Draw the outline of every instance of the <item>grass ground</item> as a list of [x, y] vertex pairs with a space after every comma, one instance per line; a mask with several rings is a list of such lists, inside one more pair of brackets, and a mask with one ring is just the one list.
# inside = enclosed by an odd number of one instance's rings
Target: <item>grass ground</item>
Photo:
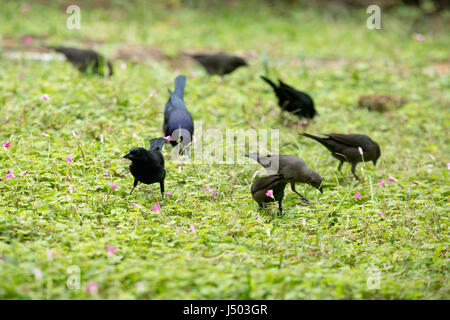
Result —
[[[0, 298], [9, 299], [449, 299], [448, 227], [449, 171], [449, 52], [448, 15], [426, 20], [417, 19], [419, 12], [407, 8], [382, 13], [383, 30], [367, 30], [365, 10], [347, 11], [337, 8], [283, 8], [279, 6], [200, 8], [184, 7], [174, 0], [172, 8], [120, 5], [98, 9], [81, 5], [82, 21], [81, 30], [67, 30], [65, 6], [34, 3], [23, 13], [19, 2], [1, 2], [0, 27], [4, 39], [22, 40], [28, 34], [34, 38], [24, 49], [40, 45], [44, 35], [47, 43], [79, 44], [90, 39], [99, 43], [94, 47], [111, 57], [120, 45], [136, 45], [157, 48], [165, 58], [136, 63], [115, 60], [116, 74], [110, 79], [82, 76], [66, 62], [0, 59], [0, 142], [10, 141], [10, 149], [0, 148]], [[126, 160], [120, 158], [132, 147], [147, 146], [149, 138], [161, 136], [162, 111], [177, 71], [193, 76], [188, 79], [185, 101], [194, 118], [208, 128], [224, 129], [271, 128], [280, 130], [280, 153], [300, 156], [324, 178], [324, 195], [305, 185], [296, 188], [312, 201], [306, 206], [289, 190], [284, 200], [285, 216], [259, 211], [248, 190], [254, 173], [261, 168], [256, 165], [187, 164], [179, 171], [177, 164], [168, 160], [166, 189], [174, 193], [161, 202], [157, 185], [140, 185], [129, 198], [132, 181]], [[347, 165], [338, 174], [336, 161], [320, 145], [298, 136], [302, 129], [292, 124], [296, 118], [281, 116], [272, 92], [258, 77], [267, 71], [310, 93], [315, 99], [319, 116], [307, 127], [308, 132], [367, 133], [381, 145], [382, 156], [375, 169], [371, 163], [357, 169], [366, 182], [356, 186]], [[209, 76], [194, 63], [179, 63], [179, 50], [225, 50], [249, 57], [250, 66], [222, 79]], [[405, 105], [383, 114], [357, 108], [358, 96], [373, 93], [391, 94], [408, 98]], [[80, 289], [71, 289], [66, 285], [76, 283], [77, 267], [80, 272]], [[379, 274], [379, 290], [366, 284]], [[217, 196], [206, 192], [205, 185], [217, 189]], [[415, 40], [415, 32], [425, 35], [422, 42]], [[153, 204], [162, 204], [160, 211], [151, 211]], [[359, 200], [352, 197], [357, 191], [362, 195]], [[7, 179], [8, 170], [13, 170], [13, 178]], [[388, 176], [396, 177], [396, 182], [388, 181]], [[50, 100], [40, 100], [45, 93]], [[377, 185], [384, 178], [386, 186]]]

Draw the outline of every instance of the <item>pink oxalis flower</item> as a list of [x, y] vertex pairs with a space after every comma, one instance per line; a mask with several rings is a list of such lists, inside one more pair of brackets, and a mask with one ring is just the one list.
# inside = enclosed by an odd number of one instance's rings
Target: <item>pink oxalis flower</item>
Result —
[[8, 170], [8, 174], [6, 176], [7, 181], [8, 179], [12, 179], [14, 177], [13, 174], [13, 170], [11, 169], [12, 170]]
[[172, 139], [172, 138], [170, 135], [163, 138], [167, 141], [171, 141]]
[[268, 197], [273, 197], [273, 191], [274, 190], [271, 189], [267, 190], [267, 191], [265, 195]]
[[357, 192], [353, 197], [353, 198], [358, 199], [360, 199], [361, 195], [360, 192]]
[[33, 41], [33, 37], [29, 36], [26, 36], [24, 40], [27, 45], [31, 44]]
[[378, 185], [381, 186], [386, 186], [384, 179], [381, 179]]
[[66, 181], [69, 182], [71, 181], [71, 179], [69, 175], [66, 176]]
[[24, 173], [23, 171], [21, 175], [23, 176], [29, 173], [29, 170], [25, 170]]
[[8, 142], [3, 142], [2, 144], [5, 150], [9, 149], [11, 146], [10, 142], [6, 141]]
[[73, 193], [73, 189], [70, 185], [68, 188], [68, 192], [71, 193]]
[[412, 181], [413, 184], [418, 185], [419, 185], [419, 183], [415, 181]]
[[383, 217], [383, 214], [379, 211], [378, 210], [377, 214], [379, 217]]
[[104, 136], [102, 133], [100, 136], [100, 142], [103, 143], [104, 141]]
[[45, 137], [49, 137], [49, 134], [45, 133], [41, 133], [41, 136]]
[[302, 223], [305, 227], [306, 223], [306, 219], [304, 217], [302, 220]]
[[123, 70], [127, 69], [126, 68], [126, 63], [121, 63], [120, 65], [120, 69]]
[[421, 42], [425, 41], [423, 40], [425, 39], [423, 34], [417, 33], [416, 33], [414, 37], [416, 41]]
[[430, 154], [427, 154], [427, 155], [430, 159], [435, 160], [434, 156]]
[[69, 155], [66, 159], [67, 162], [72, 162], [73, 160], [74, 159], [70, 156]]
[[110, 187], [113, 191], [114, 190], [117, 188], [117, 185], [113, 183], [110, 185]]
[[217, 193], [217, 190], [215, 189], [210, 189], [209, 192], [214, 195], [218, 194]]
[[117, 250], [116, 247], [112, 246], [107, 246], [106, 251], [108, 252], [106, 253], [114, 254], [116, 251]]
[[172, 195], [173, 193], [174, 192], [168, 191], [164, 193], [167, 195]]
[[93, 294], [97, 293], [98, 289], [98, 284], [95, 282], [90, 282], [89, 284], [88, 282], [87, 288], [88, 289], [86, 289], [89, 294]]
[[45, 101], [49, 100], [49, 98], [48, 94], [43, 94], [43, 97], [42, 95], [41, 100]]
[[449, 169], [450, 171], [450, 162], [448, 162], [447, 165], [447, 169]]
[[161, 206], [158, 204], [154, 204], [153, 206], [152, 204], [151, 210], [157, 212], [159, 211]]
[[361, 155], [363, 155], [363, 149], [360, 147], [358, 147], [358, 150]]
[[196, 230], [195, 226], [192, 224], [190, 224], [189, 227], [192, 232], [195, 232]]
[[398, 181], [398, 180], [391, 176], [389, 176], [388, 179], [389, 181], [394, 182]]
[[418, 225], [412, 228], [415, 230], [416, 230], [420, 228], [420, 225]]

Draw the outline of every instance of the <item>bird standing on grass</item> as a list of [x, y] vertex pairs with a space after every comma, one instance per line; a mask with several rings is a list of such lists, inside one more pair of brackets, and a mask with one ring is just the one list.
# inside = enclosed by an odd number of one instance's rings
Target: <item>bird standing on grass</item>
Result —
[[[264, 177], [260, 177], [255, 180], [251, 186], [251, 192], [254, 200], [258, 203], [261, 208], [266, 208], [267, 203], [278, 201], [279, 214], [282, 215], [282, 201], [284, 197], [284, 190], [287, 183], [283, 181], [284, 177], [281, 175], [271, 175]], [[272, 190], [273, 194], [272, 196], [267, 195], [269, 190]]]
[[317, 189], [323, 194], [323, 185], [321, 176], [316, 172], [307, 166], [303, 160], [295, 156], [289, 155], [271, 155], [263, 156], [258, 153], [252, 153], [245, 156], [255, 160], [268, 170], [270, 174], [275, 174], [283, 176], [283, 182], [291, 184], [291, 190], [301, 197], [303, 201], [308, 202], [310, 201], [295, 190], [295, 183], [305, 183], [310, 185]]
[[210, 75], [218, 75], [222, 76], [230, 73], [234, 71], [238, 68], [242, 66], [248, 66], [247, 62], [242, 58], [237, 56], [230, 55], [223, 53], [219, 53], [215, 54], [185, 54], [192, 58], [202, 65]]
[[283, 111], [287, 111], [294, 114], [300, 118], [305, 118], [310, 119], [314, 118], [317, 113], [314, 107], [314, 103], [312, 99], [309, 95], [290, 86], [279, 80], [279, 85], [276, 84], [269, 79], [263, 76], [260, 77], [266, 82], [274, 89], [275, 93], [278, 98], [278, 104]]
[[150, 150], [143, 148], [135, 148], [130, 150], [124, 157], [132, 161], [129, 167], [131, 172], [135, 179], [133, 187], [129, 195], [131, 195], [138, 182], [141, 182], [147, 184], [159, 183], [162, 196], [164, 199], [164, 181], [166, 174], [164, 163], [164, 158], [161, 151], [167, 140], [163, 138], [150, 139]]
[[[102, 75], [106, 75], [111, 76], [113, 73], [113, 68], [111, 62], [106, 60], [103, 56], [97, 53], [96, 51], [88, 49], [82, 49], [67, 47], [59, 46], [54, 47], [47, 47], [58, 52], [64, 54], [68, 61], [74, 66], [82, 73], [88, 73]], [[108, 68], [108, 72], [106, 72], [106, 67]]]
[[[170, 143], [174, 146], [181, 142], [184, 149], [192, 140], [192, 136], [194, 132], [194, 126], [192, 117], [186, 107], [184, 100], [184, 91], [186, 84], [186, 76], [180, 75], [175, 78], [175, 88], [173, 93], [170, 89], [168, 89], [170, 96], [165, 106], [163, 130], [165, 136], [171, 136], [171, 140]], [[180, 154], [183, 149], [180, 147]]]
[[358, 163], [364, 161], [372, 161], [375, 166], [376, 163], [381, 154], [380, 148], [378, 144], [366, 135], [358, 134], [324, 134], [325, 137], [320, 137], [305, 133], [301, 134], [317, 141], [326, 147], [333, 154], [331, 155], [340, 161], [338, 168], [340, 172], [343, 163], [348, 162], [352, 164], [351, 171], [355, 178], [359, 181], [362, 181], [357, 175], [355, 171]]

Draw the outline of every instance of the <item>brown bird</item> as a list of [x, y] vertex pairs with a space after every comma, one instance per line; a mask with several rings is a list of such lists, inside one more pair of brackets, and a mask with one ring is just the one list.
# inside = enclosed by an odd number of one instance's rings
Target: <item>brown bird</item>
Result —
[[[267, 203], [277, 201], [279, 209], [279, 215], [282, 215], [282, 201], [284, 197], [284, 190], [287, 183], [283, 181], [284, 177], [281, 175], [271, 175], [269, 176], [256, 178], [251, 187], [251, 192], [254, 200], [258, 203], [261, 208], [266, 208]], [[273, 191], [273, 198], [266, 195], [269, 189]]]
[[362, 181], [357, 175], [355, 171], [358, 163], [364, 161], [372, 161], [375, 166], [376, 163], [381, 154], [380, 148], [378, 144], [366, 135], [358, 134], [324, 134], [325, 137], [320, 137], [305, 133], [301, 134], [317, 141], [326, 147], [333, 154], [331, 155], [340, 161], [338, 168], [340, 172], [343, 163], [348, 162], [352, 164], [351, 171], [355, 178], [359, 181]]

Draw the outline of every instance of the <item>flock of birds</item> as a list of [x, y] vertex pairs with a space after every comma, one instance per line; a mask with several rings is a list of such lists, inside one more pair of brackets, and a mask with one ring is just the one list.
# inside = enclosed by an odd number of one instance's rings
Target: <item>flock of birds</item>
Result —
[[[164, 115], [163, 132], [166, 137], [150, 139], [150, 149], [140, 148], [132, 149], [123, 157], [131, 161], [129, 168], [134, 178], [134, 184], [130, 196], [139, 182], [150, 184], [159, 183], [162, 196], [164, 199], [164, 182], [166, 174], [162, 150], [168, 139], [173, 146], [183, 145], [183, 135], [176, 139], [171, 139], [176, 131], [181, 129], [190, 135], [187, 140], [191, 141], [194, 130], [193, 119], [184, 102], [184, 92], [187, 78], [183, 75], [176, 76], [174, 92], [169, 89], [169, 98], [165, 106]], [[262, 155], [258, 153], [244, 155], [255, 160], [268, 170], [268, 176], [256, 178], [251, 187], [251, 194], [261, 208], [265, 208], [269, 202], [278, 202], [279, 213], [282, 214], [282, 202], [286, 185], [290, 184], [291, 190], [301, 197], [304, 202], [310, 202], [294, 188], [296, 183], [305, 183], [317, 189], [322, 193], [323, 185], [321, 176], [313, 170], [299, 157], [292, 155]], [[338, 170], [340, 171], [343, 163], [348, 161], [351, 165], [351, 171], [355, 178], [360, 181], [356, 173], [356, 167], [359, 162], [373, 161], [374, 166], [381, 154], [379, 145], [368, 136], [360, 134], [325, 134], [321, 137], [302, 132], [303, 136], [313, 139], [326, 147], [339, 162]], [[278, 104], [281, 109], [302, 118], [312, 119], [317, 115], [313, 100], [309, 95], [290, 86], [280, 80], [278, 85], [266, 77], [260, 77], [273, 88], [278, 100]], [[109, 76], [113, 75], [113, 68], [112, 63], [93, 50], [89, 50], [66, 47], [47, 47], [63, 54], [81, 72]], [[202, 65], [209, 74], [222, 76], [230, 73], [240, 67], [249, 65], [243, 58], [223, 53], [205, 54], [188, 55]]]

